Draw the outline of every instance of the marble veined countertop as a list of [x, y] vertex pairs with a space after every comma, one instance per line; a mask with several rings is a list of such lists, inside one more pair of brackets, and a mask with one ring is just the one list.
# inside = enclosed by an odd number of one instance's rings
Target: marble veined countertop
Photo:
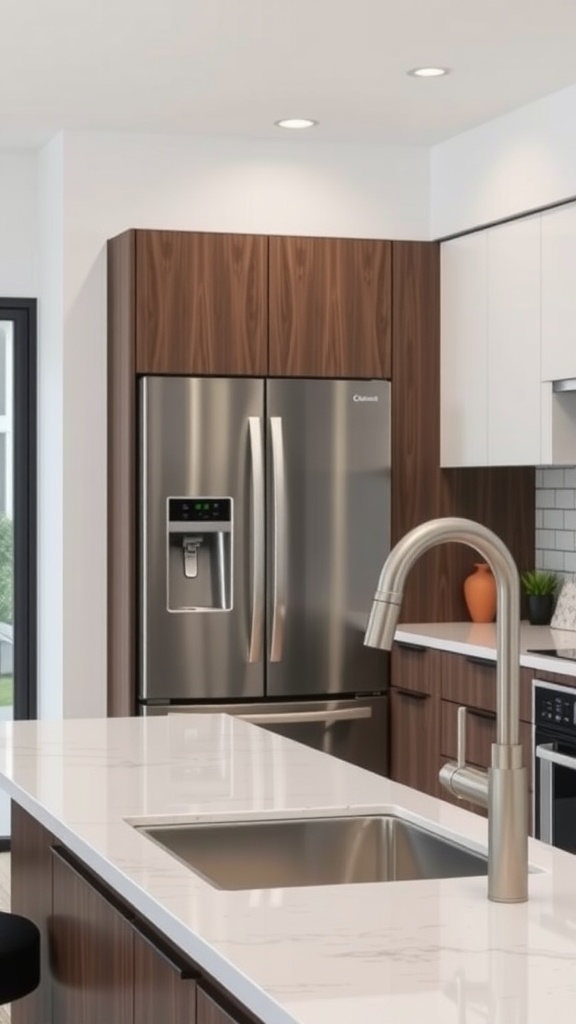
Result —
[[576, 1012], [576, 858], [531, 840], [529, 851], [531, 864], [541, 869], [530, 874], [530, 900], [522, 905], [499, 905], [486, 901], [486, 877], [424, 881], [227, 892], [216, 889], [133, 828], [129, 821], [279, 818], [392, 810], [485, 851], [487, 822], [481, 818], [226, 715], [176, 715], [163, 718], [0, 723], [0, 785], [106, 882], [267, 1024], [504, 1024], [573, 1024]]
[[[461, 622], [401, 624], [396, 631], [395, 640], [472, 656], [496, 659], [496, 623], [484, 624], [470, 622]], [[552, 629], [547, 626], [535, 626], [523, 621], [520, 626], [520, 665], [526, 667], [561, 674], [576, 676], [576, 632], [565, 630]], [[528, 652], [529, 648], [574, 652], [574, 660], [562, 657], [536, 655]]]

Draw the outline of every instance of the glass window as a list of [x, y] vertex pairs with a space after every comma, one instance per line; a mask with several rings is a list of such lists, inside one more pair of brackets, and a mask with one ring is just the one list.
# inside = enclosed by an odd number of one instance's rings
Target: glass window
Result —
[[[36, 711], [36, 304], [34, 300], [8, 300], [4, 302], [0, 299], [0, 719], [35, 717]], [[9, 799], [0, 792], [0, 840], [9, 834]]]

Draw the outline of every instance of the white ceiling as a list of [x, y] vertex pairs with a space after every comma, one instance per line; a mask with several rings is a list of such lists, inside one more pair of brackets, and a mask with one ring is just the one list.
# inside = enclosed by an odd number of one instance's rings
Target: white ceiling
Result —
[[[320, 120], [320, 127], [298, 135], [313, 141], [429, 145], [576, 81], [576, 0], [369, 0], [4, 0], [2, 7], [2, 46], [0, 58], [0, 144], [36, 144], [62, 129], [92, 129], [273, 138], [289, 134], [273, 127], [273, 120], [288, 116], [308, 116]], [[452, 67], [453, 73], [444, 79], [420, 80], [405, 75], [408, 69], [425, 63]]]

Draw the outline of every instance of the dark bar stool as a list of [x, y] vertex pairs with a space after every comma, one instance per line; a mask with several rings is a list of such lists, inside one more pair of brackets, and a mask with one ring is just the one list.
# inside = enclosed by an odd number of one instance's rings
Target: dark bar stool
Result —
[[30, 993], [38, 986], [40, 979], [40, 933], [35, 924], [26, 918], [12, 913], [0, 912], [0, 1004], [10, 1003]]

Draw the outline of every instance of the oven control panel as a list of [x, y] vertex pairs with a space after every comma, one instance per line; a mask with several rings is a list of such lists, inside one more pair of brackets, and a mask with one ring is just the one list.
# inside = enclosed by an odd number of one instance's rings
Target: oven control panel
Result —
[[576, 690], [573, 694], [546, 688], [535, 686], [535, 725], [544, 724], [576, 734]]

